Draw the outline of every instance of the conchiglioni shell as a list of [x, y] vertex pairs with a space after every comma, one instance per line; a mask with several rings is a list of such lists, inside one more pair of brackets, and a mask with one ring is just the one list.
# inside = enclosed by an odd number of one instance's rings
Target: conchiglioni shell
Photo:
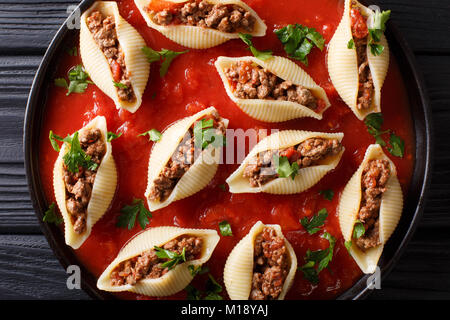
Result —
[[264, 227], [271, 227], [276, 231], [277, 235], [283, 238], [288, 252], [289, 262], [289, 271], [287, 275], [281, 292], [277, 300], [283, 300], [286, 294], [292, 285], [295, 275], [297, 267], [297, 260], [296, 255], [290, 243], [285, 238], [279, 225], [265, 225], [259, 220], [251, 229], [248, 233], [234, 248], [227, 259], [224, 270], [224, 282], [229, 296], [231, 300], [248, 300], [250, 295], [253, 275], [254, 253], [254, 246], [255, 238], [263, 231]]
[[[162, 202], [149, 200], [149, 195], [155, 180], [171, 158], [177, 147], [191, 126], [198, 120], [217, 111], [214, 107], [210, 107], [194, 115], [178, 121], [169, 127], [164, 131], [160, 140], [154, 144], [150, 155], [148, 171], [148, 181], [147, 188], [145, 193], [150, 211], [154, 211], [167, 206], [173, 202], [185, 198], [194, 194], [204, 188], [214, 176], [217, 170], [220, 158], [220, 154], [221, 148], [216, 148], [211, 144], [205, 149], [201, 153], [185, 174], [181, 178], [175, 186], [170, 195]], [[228, 120], [221, 118], [225, 125], [228, 126]]]
[[[368, 114], [372, 113], [381, 112], [381, 90], [386, 77], [389, 64], [389, 47], [386, 39], [383, 34], [379, 43], [384, 46], [384, 50], [382, 54], [378, 56], [374, 56], [371, 52], [369, 46], [367, 46], [367, 54], [374, 85], [374, 94], [372, 107], [366, 110], [357, 110], [358, 87], [359, 79], [358, 72], [357, 55], [355, 49], [348, 49], [348, 43], [352, 38], [350, 15], [350, 4], [352, 0], [346, 0], [343, 17], [332, 39], [329, 44], [328, 53], [328, 66], [329, 74], [333, 84], [340, 96], [356, 115], [358, 119], [363, 120]], [[374, 15], [374, 12], [361, 4], [357, 3], [364, 15], [370, 17]]]
[[89, 236], [94, 225], [103, 215], [109, 207], [115, 193], [117, 182], [117, 175], [116, 166], [112, 154], [111, 143], [107, 141], [107, 132], [106, 119], [102, 116], [98, 116], [79, 131], [80, 133], [91, 128], [96, 128], [100, 129], [104, 141], [106, 145], [106, 152], [99, 166], [94, 182], [91, 195], [87, 209], [86, 230], [81, 234], [74, 233], [71, 217], [66, 208], [66, 190], [63, 178], [63, 157], [68, 150], [65, 142], [62, 146], [57, 159], [55, 163], [53, 175], [53, 184], [56, 201], [64, 220], [65, 234], [65, 238], [66, 244], [77, 250]]
[[[133, 113], [141, 106], [142, 98], [148, 79], [150, 70], [150, 64], [141, 49], [146, 45], [145, 41], [137, 31], [124, 19], [120, 15], [116, 2], [108, 1], [102, 2], [97, 0], [89, 9], [85, 11], [81, 17], [80, 44], [80, 53], [84, 67], [90, 76], [91, 80], [107, 95], [114, 101], [117, 108], [122, 108]], [[87, 25], [87, 19], [94, 10], [100, 11], [103, 16], [113, 16], [115, 23], [118, 40], [124, 54], [126, 67], [136, 98], [134, 102], [123, 101], [119, 99], [116, 86], [114, 86], [112, 72], [106, 57], [95, 41]]]
[[[135, 0], [135, 3], [141, 14], [144, 18], [148, 26], [160, 32], [165, 36], [175, 42], [186, 47], [196, 49], [205, 49], [213, 47], [225, 42], [231, 39], [235, 39], [239, 38], [239, 33], [226, 33], [215, 29], [197, 26], [181, 25], [159, 25], [153, 22], [150, 12], [148, 12], [144, 9], [148, 7], [152, 0]], [[208, 0], [209, 3], [216, 4], [220, 3], [225, 4], [234, 4], [239, 6], [250, 12], [256, 20], [254, 29], [252, 33], [249, 33], [253, 36], [264, 36], [266, 32], [267, 27], [255, 11], [245, 3], [239, 0]], [[170, 2], [179, 3], [189, 2], [188, 0], [166, 0]]]
[[338, 165], [344, 151], [344, 147], [339, 154], [328, 157], [317, 165], [312, 166], [300, 169], [294, 180], [291, 178], [277, 178], [259, 187], [252, 187], [248, 179], [243, 176], [244, 170], [247, 164], [249, 164], [253, 157], [259, 153], [264, 151], [278, 149], [284, 149], [298, 144], [310, 138], [316, 138], [337, 139], [341, 143], [344, 133], [327, 133], [292, 130], [287, 130], [274, 133], [260, 141], [251, 151], [243, 161], [239, 168], [226, 180], [229, 186], [230, 193], [257, 193], [262, 192], [274, 194], [291, 194], [303, 192], [313, 186]]
[[[239, 108], [251, 117], [264, 122], [280, 122], [303, 117], [311, 117], [317, 119], [322, 119], [323, 114], [327, 108], [331, 105], [323, 88], [317, 85], [311, 77], [300, 67], [295, 63], [288, 59], [279, 56], [275, 56], [265, 61], [250, 56], [233, 58], [220, 56], [215, 63], [218, 72], [222, 80], [227, 93], [231, 100], [237, 104]], [[296, 85], [300, 85], [310, 90], [316, 98], [319, 98], [325, 101], [326, 107], [318, 113], [307, 107], [295, 102], [287, 101], [263, 99], [242, 99], [235, 96], [225, 73], [225, 69], [230, 67], [240, 61], [249, 61], [254, 63], [269, 71], [284, 80], [290, 81]]]
[[361, 185], [362, 173], [364, 168], [369, 161], [377, 159], [389, 161], [391, 174], [386, 186], [386, 190], [383, 194], [381, 204], [379, 216], [380, 226], [380, 245], [365, 251], [359, 249], [356, 243], [352, 243], [350, 250], [351, 254], [361, 269], [365, 273], [373, 273], [383, 250], [384, 245], [388, 240], [394, 231], [401, 217], [403, 206], [403, 197], [401, 187], [397, 177], [397, 172], [394, 164], [383, 152], [381, 146], [375, 144], [369, 146], [367, 150], [363, 161], [358, 169], [347, 184], [340, 198], [338, 209], [339, 221], [342, 234], [346, 241], [352, 240], [352, 236], [354, 225], [357, 219], [362, 195]]
[[[129, 291], [150, 296], [169, 296], [183, 289], [192, 281], [193, 277], [190, 272], [188, 266], [192, 265], [196, 267], [202, 265], [209, 260], [220, 238], [215, 230], [201, 229], [189, 229], [174, 227], [156, 227], [143, 231], [127, 243], [98, 279], [97, 286], [100, 290], [115, 292]], [[150, 250], [157, 246], [161, 247], [168, 242], [182, 235], [190, 235], [203, 238], [203, 247], [202, 252], [199, 258], [195, 260], [187, 261], [177, 265], [160, 278], [150, 279], [143, 279], [139, 281], [134, 285], [129, 285], [115, 286], [111, 285], [111, 273], [120, 263], [132, 258], [138, 256], [145, 251]]]

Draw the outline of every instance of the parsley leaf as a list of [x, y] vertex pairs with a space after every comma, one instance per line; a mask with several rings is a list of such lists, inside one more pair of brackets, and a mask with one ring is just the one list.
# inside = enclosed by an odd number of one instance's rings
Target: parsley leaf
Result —
[[199, 266], [189, 265], [188, 268], [190, 272], [191, 276], [195, 277], [197, 274], [202, 275], [209, 272], [209, 270], [208, 266], [199, 265], [201, 266]]
[[120, 82], [113, 81], [114, 86], [121, 89], [128, 89], [128, 86]]
[[226, 141], [223, 135], [219, 135], [214, 128], [214, 119], [203, 119], [196, 122], [193, 130], [195, 147], [196, 146], [197, 148], [206, 149], [210, 143], [215, 147], [219, 147], [224, 145]]
[[56, 214], [55, 209], [55, 203], [53, 202], [45, 212], [43, 219], [44, 222], [49, 223], [53, 223], [57, 225], [61, 224], [63, 221], [63, 219]]
[[350, 39], [347, 45], [348, 50], [349, 49], [353, 49], [355, 47], [354, 42], [354, 40], [352, 39]]
[[260, 51], [254, 47], [252, 41], [251, 42], [252, 37], [253, 36], [249, 34], [239, 33], [239, 36], [242, 41], [249, 46], [249, 48], [252, 53], [256, 58], [264, 61], [269, 59], [272, 58], [272, 51], [266, 50], [268, 51]]
[[98, 164], [91, 160], [91, 157], [87, 155], [81, 147], [78, 137], [79, 134], [77, 130], [72, 137], [68, 136], [63, 140], [69, 145], [69, 149], [67, 153], [63, 157], [64, 163], [69, 171], [73, 173], [79, 172], [79, 166], [93, 171], [97, 169]]
[[162, 48], [160, 52], [156, 51], [149, 47], [146, 46], [141, 49], [146, 56], [149, 62], [155, 62], [159, 61], [162, 62], [160, 68], [160, 77], [164, 77], [167, 73], [170, 65], [174, 59], [178, 56], [187, 52], [188, 52], [188, 50], [180, 52], [177, 52]]
[[170, 270], [174, 268], [177, 264], [184, 262], [186, 262], [185, 252], [185, 248], [183, 248], [181, 255], [176, 252], [164, 249], [160, 247], [154, 246], [155, 253], [158, 258], [163, 259], [169, 259], [161, 265], [163, 268], [167, 268]]
[[365, 228], [361, 221], [357, 220], [355, 223], [353, 233], [353, 238], [358, 239], [364, 235], [365, 233]]
[[186, 286], [184, 290], [187, 292], [187, 300], [201, 300], [201, 291], [200, 291], [192, 285], [190, 284], [187, 286]]
[[155, 142], [160, 140], [162, 136], [162, 135], [159, 131], [155, 129], [151, 129], [151, 130], [145, 132], [138, 135], [139, 136], [143, 136], [148, 135], [150, 140]]
[[326, 189], [328, 190], [323, 190], [319, 191], [320, 196], [321, 195], [326, 199], [330, 201], [332, 201], [332, 200], [334, 196], [334, 191], [330, 189]]
[[345, 242], [344, 244], [346, 248], [350, 255], [350, 249], [352, 245], [352, 241], [350, 239], [349, 241], [345, 241]]
[[[66, 141], [63, 138], [55, 134], [54, 134], [52, 130], [50, 130], [49, 135], [49, 139], [54, 150], [58, 152], [60, 151], [60, 148], [56, 140], [61, 141]], [[66, 139], [69, 141], [71, 140], [70, 136], [69, 135]]]
[[223, 220], [223, 221], [219, 223], [219, 227], [221, 235], [224, 236], [233, 236], [232, 230], [230, 225], [227, 220]]
[[68, 90], [66, 94], [67, 96], [73, 93], [83, 93], [87, 89], [88, 85], [94, 83], [88, 79], [89, 75], [84, 69], [81, 64], [73, 67], [69, 70], [68, 74], [69, 84], [67, 83], [66, 79], [62, 78], [58, 78], [54, 80], [54, 85], [65, 88]]
[[328, 214], [327, 209], [323, 208], [315, 215], [309, 220], [308, 221], [308, 217], [306, 217], [302, 218], [300, 222], [301, 222], [302, 226], [306, 229], [308, 233], [312, 235], [319, 231], [321, 226], [323, 226], [326, 218], [327, 218]]
[[376, 10], [373, 19], [371, 28], [368, 28], [369, 32], [369, 39], [368, 44], [370, 48], [372, 54], [375, 56], [381, 55], [384, 50], [384, 46], [377, 43], [380, 42], [382, 34], [383, 34], [386, 28], [386, 23], [390, 17], [390, 10], [380, 12], [379, 10]]
[[275, 160], [276, 167], [276, 171], [279, 176], [279, 177], [284, 178], [290, 177], [294, 180], [296, 175], [298, 174], [299, 167], [296, 161], [291, 164], [289, 163], [289, 159], [285, 156], [274, 156]]
[[119, 138], [123, 133], [121, 132], [118, 134], [111, 132], [107, 132], [107, 141], [110, 142], [115, 139]]
[[318, 275], [323, 269], [327, 268], [329, 264], [332, 260], [336, 239], [331, 235], [327, 231], [321, 236], [329, 241], [329, 246], [327, 249], [314, 251], [308, 250], [304, 258], [306, 263], [302, 266], [298, 268], [303, 272], [305, 278], [309, 281], [314, 284], [318, 284], [319, 280]]
[[322, 51], [324, 48], [325, 41], [322, 35], [314, 28], [310, 28], [306, 26], [299, 24], [289, 24], [289, 25], [280, 29], [274, 30], [274, 32], [277, 36], [284, 46], [284, 50], [288, 55], [291, 58], [301, 61], [303, 64], [308, 65], [308, 60], [307, 56], [315, 46]]
[[213, 276], [209, 272], [208, 279], [205, 286], [206, 290], [205, 292], [202, 292], [193, 286], [189, 285], [184, 289], [187, 293], [187, 300], [223, 300], [223, 298], [220, 294], [223, 289], [221, 285], [215, 280]]
[[145, 229], [146, 225], [150, 223], [149, 218], [152, 217], [151, 213], [146, 208], [142, 199], [134, 199], [132, 205], [126, 205], [119, 211], [122, 213], [118, 218], [116, 225], [117, 227], [126, 228], [127, 226], [130, 231], [134, 227], [136, 218], [138, 218], [138, 221], [142, 229]]
[[391, 154], [397, 157], [403, 157], [404, 155], [404, 141], [399, 137], [393, 133], [391, 133], [389, 142], [391, 146], [388, 150]]

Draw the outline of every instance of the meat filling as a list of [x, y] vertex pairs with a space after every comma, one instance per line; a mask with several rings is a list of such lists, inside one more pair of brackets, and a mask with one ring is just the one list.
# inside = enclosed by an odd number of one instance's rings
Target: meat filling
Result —
[[251, 62], [245, 61], [240, 61], [225, 70], [225, 74], [230, 82], [234, 96], [241, 99], [255, 99], [278, 100], [295, 102], [305, 106], [317, 112], [319, 112], [325, 105], [324, 101], [315, 97], [310, 90], [300, 85], [296, 85], [289, 81], [285, 81], [269, 71]]
[[359, 80], [359, 86], [357, 102], [357, 108], [360, 110], [366, 110], [371, 108], [374, 92], [374, 85], [372, 75], [368, 61], [367, 53], [368, 37], [369, 33], [367, 25], [366, 18], [362, 15], [359, 7], [354, 3], [350, 12], [352, 33], [357, 55], [357, 59]]
[[87, 19], [87, 24], [90, 31], [93, 35], [95, 41], [107, 59], [111, 70], [117, 91], [120, 100], [129, 102], [133, 102], [136, 99], [125, 63], [125, 56], [117, 37], [116, 28], [113, 16], [103, 17], [99, 11], [93, 11]]
[[[92, 190], [98, 167], [94, 170], [90, 170], [82, 167], [79, 168], [79, 171], [74, 173], [68, 170], [65, 164], [63, 166], [63, 175], [66, 191], [66, 208], [71, 217], [74, 230], [77, 234], [82, 234], [86, 229], [87, 207], [92, 194]], [[99, 129], [91, 129], [80, 132], [79, 137], [80, 145], [87, 155], [91, 157], [91, 160], [99, 165], [101, 162], [106, 152], [106, 145]]]
[[255, 24], [255, 19], [250, 12], [237, 5], [229, 4], [212, 4], [207, 1], [195, 1], [186, 2], [183, 6], [174, 7], [170, 9], [166, 9], [157, 12], [150, 10], [150, 12], [153, 16], [153, 21], [157, 24], [161, 25], [180, 24], [216, 29], [223, 32], [230, 33], [241, 31], [252, 32]]
[[383, 194], [386, 190], [386, 185], [390, 175], [390, 168], [388, 160], [371, 160], [366, 166], [363, 171], [361, 185], [362, 183], [362, 196], [360, 209], [358, 215], [358, 219], [363, 225], [365, 229], [365, 234], [356, 240], [357, 246], [363, 250], [365, 250], [380, 245], [379, 232], [379, 212], [381, 204], [381, 199]]
[[[134, 285], [141, 279], [155, 279], [161, 277], [170, 270], [162, 264], [168, 260], [166, 259], [162, 259], [157, 256], [154, 249], [150, 249], [135, 257], [121, 263], [112, 271], [110, 276], [111, 280], [111, 285], [115, 286], [119, 286], [127, 284]], [[174, 239], [163, 245], [163, 249], [182, 254], [183, 248], [185, 252], [186, 261], [190, 261], [196, 259], [201, 254], [203, 246], [203, 240], [199, 237], [185, 235]]]
[[[195, 124], [188, 131], [168, 162], [156, 179], [155, 179], [148, 198], [153, 201], [164, 201], [171, 193], [178, 182], [185, 173], [193, 164], [198, 156], [201, 154], [201, 150], [199, 146], [195, 144], [194, 128]], [[225, 136], [225, 131], [226, 129], [224, 124], [220, 119], [218, 114], [212, 115], [213, 122], [213, 126], [216, 136]]]
[[295, 146], [280, 150], [270, 150], [262, 152], [255, 156], [244, 169], [243, 176], [249, 179], [250, 185], [253, 187], [263, 186], [262, 185], [279, 177], [277, 173], [277, 158], [283, 156], [288, 158], [290, 164], [296, 162], [300, 169], [318, 164], [319, 162], [327, 157], [338, 154], [342, 149], [341, 143], [336, 139], [310, 138]]
[[278, 236], [273, 228], [265, 227], [261, 233], [256, 237], [254, 245], [254, 264], [252, 286], [250, 296], [250, 300], [273, 300], [278, 298], [282, 290], [289, 268], [288, 254], [284, 239]]

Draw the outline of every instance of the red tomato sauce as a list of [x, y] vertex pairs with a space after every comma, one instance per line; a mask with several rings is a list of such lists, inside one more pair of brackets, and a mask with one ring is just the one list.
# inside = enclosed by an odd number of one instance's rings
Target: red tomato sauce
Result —
[[[306, 251], [328, 248], [328, 241], [320, 237], [325, 230], [337, 239], [333, 259], [328, 268], [319, 273], [319, 285], [312, 285], [299, 270], [286, 299], [330, 299], [336, 297], [354, 284], [363, 274], [346, 250], [340, 229], [336, 209], [342, 190], [362, 161], [366, 149], [375, 139], [368, 133], [365, 124], [357, 118], [339, 97], [330, 81], [326, 65], [326, 50], [313, 49], [309, 56], [309, 66], [299, 65], [311, 75], [315, 81], [325, 89], [333, 106], [325, 112], [322, 120], [307, 118], [272, 124], [259, 122], [246, 115], [228, 97], [214, 65], [217, 56], [242, 56], [251, 55], [243, 41], [231, 40], [219, 46], [205, 50], [190, 50], [173, 61], [165, 78], [159, 77], [159, 63], [152, 63], [150, 76], [140, 109], [134, 114], [116, 109], [113, 101], [94, 85], [89, 85], [85, 93], [66, 96], [66, 90], [49, 83], [48, 96], [40, 146], [40, 175], [49, 204], [54, 202], [52, 169], [58, 154], [52, 148], [48, 138], [49, 129], [61, 136], [73, 133], [98, 115], [107, 117], [108, 131], [124, 134], [112, 142], [112, 148], [118, 171], [118, 188], [111, 207], [93, 228], [91, 235], [75, 253], [80, 262], [97, 278], [115, 257], [126, 241], [142, 230], [138, 224], [131, 230], [115, 227], [122, 206], [132, 203], [133, 198], [143, 198], [147, 183], [147, 166], [152, 143], [138, 134], [154, 128], [161, 131], [175, 121], [211, 106], [216, 107], [222, 117], [230, 119], [230, 129], [298, 129], [328, 132], [344, 132], [343, 144], [346, 150], [337, 168], [328, 174], [316, 185], [307, 191], [296, 195], [232, 194], [220, 187], [239, 164], [221, 164], [214, 179], [203, 190], [188, 198], [176, 202], [163, 209], [154, 212], [149, 227], [170, 225], [182, 227], [219, 229], [218, 223], [226, 219], [231, 224], [233, 236], [221, 239], [207, 265], [218, 282], [223, 284], [223, 268], [228, 255], [240, 239], [246, 235], [255, 222], [260, 220], [267, 224], [279, 224], [297, 254], [299, 266], [303, 265]], [[272, 49], [275, 55], [286, 56], [282, 46], [273, 31], [288, 24], [299, 23], [315, 28], [322, 33], [328, 44], [342, 16], [344, 5], [343, 0], [280, 0], [276, 1], [258, 0], [245, 0], [268, 25], [266, 37], [252, 39], [254, 44], [260, 50]], [[383, 128], [393, 129], [405, 142], [405, 156], [401, 158], [392, 156], [385, 150], [397, 167], [399, 179], [405, 193], [408, 189], [414, 164], [414, 137], [406, 90], [395, 58], [391, 55], [389, 71], [382, 92], [382, 110], [385, 122]], [[149, 28], [131, 0], [118, 1], [121, 15], [139, 31], [149, 46], [156, 50], [163, 48], [179, 51], [186, 49]], [[324, 207], [330, 212], [322, 231], [310, 236], [300, 223], [300, 218], [313, 216]], [[80, 56], [72, 57], [63, 52], [54, 77], [65, 77], [68, 70], [81, 62]], [[208, 275], [199, 275], [191, 283], [201, 290]], [[318, 191], [332, 189], [335, 194], [332, 201], [326, 200]], [[123, 292], [119, 297], [130, 299], [147, 299], [147, 297]], [[170, 298], [186, 298], [186, 293], [182, 291]]]

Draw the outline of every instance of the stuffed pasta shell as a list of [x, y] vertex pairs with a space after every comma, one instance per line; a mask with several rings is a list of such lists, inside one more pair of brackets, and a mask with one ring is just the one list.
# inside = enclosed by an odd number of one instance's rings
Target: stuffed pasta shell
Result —
[[383, 152], [382, 148], [378, 145], [370, 145], [367, 150], [364, 159], [359, 168], [347, 184], [341, 196], [338, 210], [340, 227], [345, 240], [351, 242], [350, 253], [364, 273], [373, 273], [376, 267], [384, 246], [394, 231], [400, 219], [403, 206], [403, 197], [401, 187], [397, 177], [396, 169], [393, 163]]
[[374, 11], [362, 5], [357, 0], [346, 0], [343, 17], [329, 45], [328, 58], [328, 69], [332, 83], [341, 97], [359, 119], [363, 120], [369, 113], [381, 112], [381, 91], [389, 65], [389, 46], [383, 33], [385, 28], [384, 24], [389, 16], [390, 11], [381, 12], [378, 10]]
[[130, 240], [121, 250], [115, 258], [98, 279], [97, 287], [102, 290], [112, 292], [128, 291], [149, 296], [169, 296], [185, 288], [194, 279], [188, 266], [199, 267], [209, 260], [220, 238], [215, 230], [199, 229], [189, 229], [174, 227], [156, 227], [145, 230]]
[[56, 201], [64, 220], [65, 236], [66, 244], [77, 250], [89, 236], [94, 225], [103, 215], [109, 207], [115, 192], [117, 183], [117, 175], [115, 163], [112, 154], [111, 143], [107, 141], [107, 133], [106, 118], [99, 116], [94, 119], [83, 128], [64, 139], [65, 142], [61, 148], [54, 166], [53, 179], [54, 192]]
[[230, 193], [255, 193], [262, 192], [274, 194], [291, 194], [303, 192], [314, 185], [323, 178], [326, 174], [337, 166], [344, 151], [342, 144], [343, 133], [326, 133], [290, 130], [277, 132], [261, 140], [250, 152], [239, 167], [227, 180]]
[[286, 294], [292, 285], [295, 275], [297, 267], [297, 259], [294, 251], [290, 243], [285, 238], [279, 225], [266, 225], [259, 221], [253, 226], [249, 232], [234, 248], [230, 254], [226, 262], [224, 272], [224, 282], [230, 299], [235, 300], [283, 300]]
[[241, 57], [235, 58], [219, 57], [215, 64], [230, 99], [237, 104], [239, 108], [251, 117], [261, 121], [270, 122], [280, 122], [303, 117], [310, 117], [321, 120], [324, 112], [329, 107], [330, 103], [324, 90], [314, 82], [312, 78], [300, 67], [295, 63], [286, 58], [275, 56], [265, 62], [254, 57]]
[[267, 27], [255, 11], [242, 1], [237, 0], [140, 0], [135, 0], [135, 3], [146, 21], [148, 26], [160, 32], [165, 36], [175, 42], [186, 47], [197, 49], [204, 49], [216, 46], [229, 40], [239, 38], [239, 32], [250, 34], [253, 36], [264, 36], [266, 32]]
[[225, 143], [225, 137], [228, 120], [221, 118], [217, 111], [213, 106], [192, 116], [183, 119], [175, 123], [164, 131], [160, 140], [154, 146], [150, 155], [148, 173], [148, 183], [145, 195], [147, 199], [150, 212], [167, 206], [173, 202], [190, 196], [204, 188], [214, 176], [218, 167], [222, 147]]
[[150, 64], [141, 49], [146, 45], [145, 41], [137, 31], [125, 20], [120, 15], [116, 2], [108, 1], [103, 2], [97, 1], [81, 16], [80, 45], [80, 54], [85, 68], [93, 82], [107, 95], [114, 101], [117, 108], [122, 108], [133, 113], [140, 107], [144, 91], [148, 80], [150, 69]]

